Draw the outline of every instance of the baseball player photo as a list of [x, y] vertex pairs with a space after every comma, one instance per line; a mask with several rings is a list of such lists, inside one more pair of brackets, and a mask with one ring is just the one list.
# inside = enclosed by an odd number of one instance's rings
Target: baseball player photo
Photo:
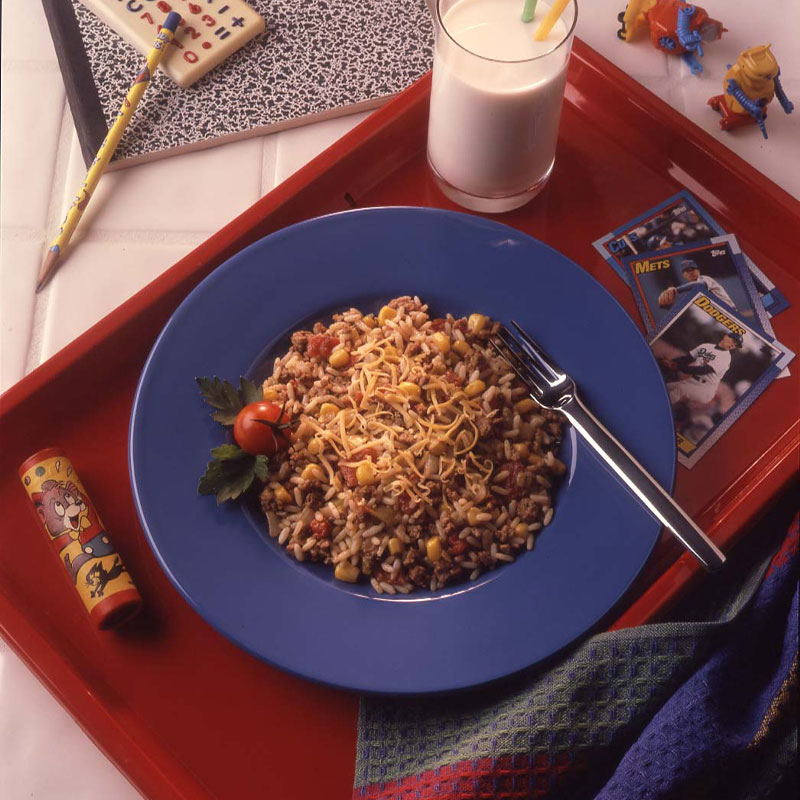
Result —
[[[630, 275], [622, 262], [624, 258], [633, 255], [643, 255], [682, 245], [690, 245], [719, 236], [724, 236], [727, 232], [689, 191], [683, 190], [595, 241], [593, 245], [615, 272], [630, 286], [632, 282]], [[772, 317], [789, 307], [787, 299], [774, 284], [746, 254], [741, 254], [768, 317]], [[765, 324], [765, 330], [768, 336], [773, 336], [772, 329]]]
[[755, 330], [710, 292], [706, 291], [678, 301], [682, 303], [652, 340], [650, 346], [664, 378], [676, 428], [679, 461], [690, 468], [728, 428], [781, 371], [794, 355], [786, 348]]
[[659, 328], [681, 298], [703, 291], [738, 314], [759, 331], [766, 333], [767, 316], [734, 236], [726, 235], [695, 245], [687, 245], [623, 259], [632, 279], [632, 288], [644, 322], [649, 331]]
[[693, 207], [688, 197], [680, 194], [668, 200], [645, 216], [618, 230], [604, 243], [608, 251], [621, 258], [630, 255], [643, 253], [708, 239], [721, 232], [712, 228]]
[[674, 287], [671, 286], [661, 292], [658, 298], [658, 305], [662, 308], [671, 308], [680, 293], [694, 293], [701, 290], [706, 290], [722, 302], [731, 307], [735, 307], [735, 303], [719, 282], [710, 276], [701, 274], [700, 268], [695, 260], [684, 258], [679, 267], [684, 283]]

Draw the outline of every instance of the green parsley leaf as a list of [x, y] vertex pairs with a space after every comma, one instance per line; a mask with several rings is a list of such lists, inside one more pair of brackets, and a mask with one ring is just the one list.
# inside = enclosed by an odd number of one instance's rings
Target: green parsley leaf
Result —
[[269, 475], [268, 460], [265, 455], [257, 455], [255, 459], [254, 471], [257, 478], [262, 481], [266, 481]]
[[220, 461], [244, 458], [250, 454], [243, 450], [238, 445], [232, 444], [224, 444], [211, 449], [211, 453], [213, 458]]
[[214, 420], [224, 425], [232, 425], [238, 413], [244, 406], [238, 390], [228, 381], [215, 378], [197, 378], [196, 380], [200, 388], [201, 394], [206, 403], [217, 410], [211, 415]]
[[198, 483], [198, 493], [202, 495], [215, 495], [218, 504], [237, 498], [250, 489], [255, 479], [265, 482], [269, 474], [267, 458], [263, 455], [253, 456], [231, 444], [225, 444], [211, 449], [213, 459], [208, 464], [205, 472]]
[[261, 402], [263, 399], [263, 391], [261, 386], [248, 379], [242, 377], [240, 380], [240, 384], [239, 393], [243, 403], [245, 405], [256, 402]]

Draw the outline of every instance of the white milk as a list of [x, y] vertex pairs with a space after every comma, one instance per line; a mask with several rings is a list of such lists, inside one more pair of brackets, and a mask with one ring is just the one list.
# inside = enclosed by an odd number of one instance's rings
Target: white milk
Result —
[[[547, 178], [553, 164], [570, 42], [558, 46], [567, 36], [574, 6], [569, 7], [544, 41], [536, 42], [532, 36], [551, 5], [539, 0], [533, 22], [524, 24], [520, 19], [525, 0], [459, 0], [449, 8], [443, 4], [442, 19], [445, 30], [438, 28], [434, 62], [427, 155], [436, 173], [452, 186], [468, 194], [485, 198], [506, 198], [527, 192]], [[531, 195], [514, 204], [493, 210], [505, 210], [528, 200]]]

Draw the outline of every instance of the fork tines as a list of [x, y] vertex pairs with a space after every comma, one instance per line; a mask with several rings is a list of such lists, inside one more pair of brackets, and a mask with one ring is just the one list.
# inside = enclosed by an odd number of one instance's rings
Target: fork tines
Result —
[[505, 347], [501, 347], [493, 338], [489, 338], [489, 343], [498, 354], [512, 369], [522, 381], [533, 392], [539, 393], [535, 384], [530, 375], [530, 371], [512, 346], [508, 342], [503, 334], [509, 335], [502, 326], [497, 335]]
[[536, 395], [541, 396], [546, 389], [559, 382], [562, 378], [543, 357], [540, 349], [514, 321], [511, 322], [524, 338], [522, 342], [504, 326], [500, 326], [497, 332], [497, 338], [501, 344], [497, 343], [493, 338], [488, 341], [496, 351], [511, 367], [518, 376]]

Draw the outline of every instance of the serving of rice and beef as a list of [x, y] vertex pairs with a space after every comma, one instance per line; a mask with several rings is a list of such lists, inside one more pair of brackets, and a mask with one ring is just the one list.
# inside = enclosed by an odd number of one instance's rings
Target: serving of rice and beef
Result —
[[561, 441], [563, 417], [539, 407], [503, 360], [489, 346], [488, 339], [498, 325], [479, 313], [466, 318], [432, 318], [418, 297], [392, 299], [377, 315], [365, 315], [354, 309], [335, 315], [329, 327], [317, 322], [311, 331], [294, 332], [287, 355], [276, 359], [273, 374], [263, 384], [264, 399], [284, 406], [294, 421], [291, 447], [272, 458], [269, 481], [259, 496], [273, 537], [295, 558], [332, 564], [336, 578], [353, 583], [366, 576], [377, 593], [408, 593], [415, 587], [434, 590], [458, 581], [472, 579], [533, 548], [535, 534], [553, 518], [552, 496], [556, 483], [567, 468], [556, 456]]

